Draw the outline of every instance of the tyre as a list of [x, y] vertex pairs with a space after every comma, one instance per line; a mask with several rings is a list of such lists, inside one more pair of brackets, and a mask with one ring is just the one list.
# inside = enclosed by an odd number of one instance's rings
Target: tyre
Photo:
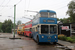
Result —
[[58, 42], [54, 42], [52, 43], [56, 45], [57, 43]]
[[38, 35], [37, 38], [37, 44], [40, 44]]

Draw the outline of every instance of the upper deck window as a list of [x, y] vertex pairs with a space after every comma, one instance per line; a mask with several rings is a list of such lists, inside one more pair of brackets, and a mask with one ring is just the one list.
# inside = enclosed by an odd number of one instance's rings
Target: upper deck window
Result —
[[56, 13], [49, 13], [49, 17], [54, 18], [56, 18]]
[[44, 12], [39, 13], [41, 14], [41, 17], [45, 17], [56, 18], [56, 13]]
[[40, 15], [41, 13], [41, 17], [48, 17], [48, 12], [41, 12]]

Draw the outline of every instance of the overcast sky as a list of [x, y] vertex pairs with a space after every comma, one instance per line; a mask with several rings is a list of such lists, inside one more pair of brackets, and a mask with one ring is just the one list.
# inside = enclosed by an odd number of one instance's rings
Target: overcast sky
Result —
[[[66, 15], [66, 11], [68, 10], [67, 4], [68, 6], [68, 3], [72, 0], [0, 0], [0, 15], [3, 15], [1, 16], [0, 17], [0, 22], [2, 22], [6, 19], [12, 19], [13, 22], [14, 20], [13, 21], [14, 13], [14, 5], [17, 4], [16, 7], [16, 22], [19, 20], [21, 20], [23, 24], [24, 23], [28, 21], [30, 20], [28, 19], [23, 18], [21, 17], [25, 16], [29, 18], [33, 18], [34, 17], [29, 17], [29, 15], [34, 15], [37, 13], [31, 12], [27, 12], [23, 10], [39, 11], [43, 9], [46, 10], [44, 9], [48, 10], [46, 9], [51, 10], [52, 10], [56, 11], [57, 15], [57, 18], [66, 18], [70, 16]], [[8, 16], [12, 16], [13, 17], [8, 17]]]

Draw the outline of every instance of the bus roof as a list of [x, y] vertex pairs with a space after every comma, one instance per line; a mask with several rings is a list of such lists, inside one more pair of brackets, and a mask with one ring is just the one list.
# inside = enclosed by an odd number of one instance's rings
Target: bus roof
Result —
[[19, 26], [26, 25], [24, 24], [20, 24], [22, 25], [17, 25]]
[[31, 22], [32, 22], [32, 20], [27, 22], [24, 24]]
[[56, 13], [55, 11], [51, 10], [40, 10], [39, 13], [43, 12], [47, 12]]

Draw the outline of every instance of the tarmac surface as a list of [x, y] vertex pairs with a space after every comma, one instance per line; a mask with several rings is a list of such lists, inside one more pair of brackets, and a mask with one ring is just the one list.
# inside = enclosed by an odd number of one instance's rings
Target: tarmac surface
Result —
[[10, 39], [8, 38], [13, 37], [13, 35], [9, 33], [0, 33], [0, 50], [65, 50], [63, 49], [55, 47], [60, 45], [55, 44], [57, 45], [55, 45], [47, 43], [43, 43], [39, 45], [32, 39], [28, 37], [22, 36], [20, 36], [16, 34], [15, 38], [16, 37], [23, 38], [21, 39]]

